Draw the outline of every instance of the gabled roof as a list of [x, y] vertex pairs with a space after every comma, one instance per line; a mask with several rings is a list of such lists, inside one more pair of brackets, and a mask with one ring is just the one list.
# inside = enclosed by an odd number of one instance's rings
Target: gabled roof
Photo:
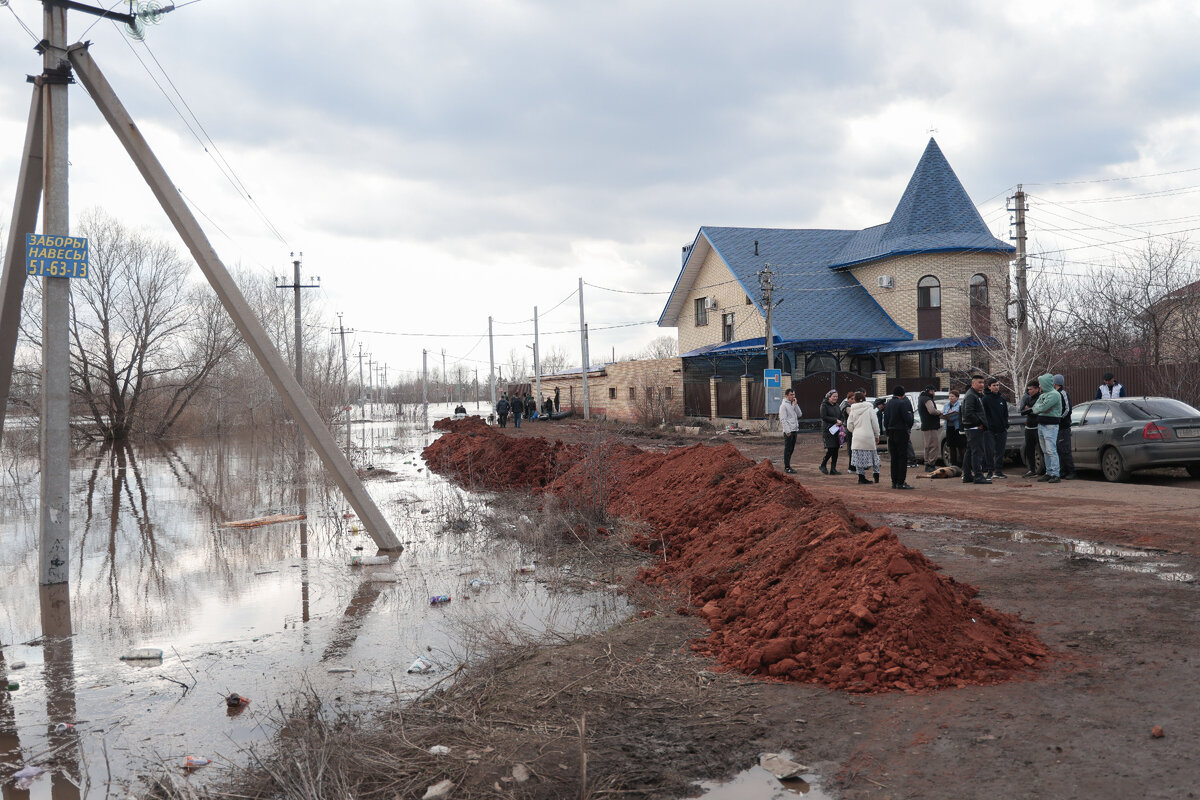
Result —
[[857, 232], [831, 261], [829, 267], [838, 268], [898, 255], [925, 252], [970, 250], [996, 252], [1014, 252], [1016, 248], [992, 235], [935, 141], [931, 138], [889, 222]]
[[896, 325], [851, 273], [840, 268], [904, 254], [933, 251], [969, 251], [1014, 252], [1016, 248], [993, 237], [932, 137], [889, 223], [860, 230], [743, 228], [705, 226], [700, 228], [658, 322], [659, 326], [676, 326], [695, 283], [706, 257], [715, 250], [756, 307], [762, 313], [757, 273], [768, 264], [772, 267], [775, 297], [783, 301], [773, 312], [774, 334], [787, 342], [860, 347], [913, 340], [913, 334]]
[[688, 260], [702, 261], [707, 248], [712, 248], [730, 269], [746, 294], [761, 312], [758, 272], [770, 263], [777, 304], [772, 315], [774, 333], [786, 340], [832, 340], [866, 342], [910, 340], [913, 335], [896, 325], [852, 274], [828, 270], [829, 259], [842, 248], [853, 232], [832, 230], [800, 230], [757, 228], [730, 228], [704, 226], [696, 240], [706, 247], [694, 247]]

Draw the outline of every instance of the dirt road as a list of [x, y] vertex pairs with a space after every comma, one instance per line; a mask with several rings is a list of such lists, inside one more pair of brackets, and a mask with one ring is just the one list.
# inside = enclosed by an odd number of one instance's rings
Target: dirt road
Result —
[[[918, 490], [901, 492], [888, 488], [886, 460], [882, 485], [858, 486], [851, 475], [824, 476], [815, 469], [816, 438], [801, 441], [795, 477], [819, 497], [838, 498], [873, 524], [889, 524], [905, 544], [919, 549], [956, 579], [975, 585], [986, 605], [1024, 617], [1054, 653], [1050, 663], [1023, 681], [918, 694], [852, 695], [805, 685], [761, 682], [744, 691], [744, 711], [759, 724], [712, 731], [713, 763], [751, 765], [757, 752], [788, 748], [817, 771], [823, 791], [841, 798], [948, 798], [1006, 796], [1038, 798], [1172, 798], [1196, 796], [1200, 767], [1192, 756], [1200, 739], [1200, 696], [1192, 690], [1200, 663], [1200, 595], [1193, 580], [1200, 572], [1196, 511], [1200, 506], [1200, 482], [1167, 471], [1136, 476], [1131, 484], [1112, 485], [1095, 476], [1052, 486], [1015, 478], [986, 487], [909, 477]], [[778, 459], [781, 449], [777, 437], [729, 437], [748, 457]], [[596, 438], [594, 428], [574, 424], [526, 427], [518, 436], [551, 433], [566, 440]], [[619, 437], [645, 448], [675, 447], [695, 442], [681, 437], [651, 438], [626, 433]]]

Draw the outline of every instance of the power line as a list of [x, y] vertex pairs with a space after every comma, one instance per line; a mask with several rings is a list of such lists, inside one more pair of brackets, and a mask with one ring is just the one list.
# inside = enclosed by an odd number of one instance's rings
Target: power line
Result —
[[30, 36], [35, 43], [40, 41], [41, 39], [21, 18], [16, 11], [7, 0], [0, 0], [0, 4], [1, 4], [7, 7], [19, 26], [24, 29], [26, 33]]
[[595, 285], [585, 281], [583, 285], [602, 290], [617, 293], [639, 295], [670, 295], [671, 291], [657, 291], [651, 292], [627, 290], [617, 289]]

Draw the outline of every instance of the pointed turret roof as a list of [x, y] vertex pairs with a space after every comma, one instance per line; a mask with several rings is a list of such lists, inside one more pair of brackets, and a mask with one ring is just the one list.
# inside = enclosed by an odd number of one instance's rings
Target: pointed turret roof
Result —
[[896, 255], [935, 251], [964, 250], [1014, 252], [1013, 246], [993, 237], [935, 140], [931, 138], [889, 222], [858, 232], [838, 255], [830, 266], [834, 268], [849, 266]]

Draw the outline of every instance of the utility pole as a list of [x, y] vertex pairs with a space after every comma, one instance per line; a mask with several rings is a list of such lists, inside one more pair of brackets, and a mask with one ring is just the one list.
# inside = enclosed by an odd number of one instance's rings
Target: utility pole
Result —
[[489, 352], [490, 403], [494, 410], [497, 399], [496, 394], [496, 370], [494, 358], [493, 329], [493, 318], [489, 315], [488, 328]]
[[480, 404], [479, 385], [478, 366], [475, 369], [475, 383], [476, 405], [478, 411]]
[[342, 313], [338, 312], [339, 325], [337, 331], [330, 331], [340, 336], [341, 353], [343, 365], [343, 390], [346, 433], [346, 458], [349, 463], [351, 443], [349, 410], [351, 406], [348, 379], [348, 363], [345, 344], [345, 333], [354, 333], [354, 331], [345, 329], [343, 325]]
[[538, 309], [535, 305], [533, 314], [534, 330], [534, 365], [536, 388], [536, 409], [540, 412], [542, 405], [541, 373], [539, 350]]
[[773, 306], [772, 295], [774, 287], [772, 279], [773, 275], [770, 264], [768, 262], [763, 269], [758, 272], [759, 283], [762, 291], [762, 299], [765, 315], [765, 342], [767, 363], [765, 368], [774, 369], [774, 356], [772, 314]]
[[443, 372], [442, 374], [444, 386], [445, 402], [450, 403], [449, 378], [446, 368], [446, 352], [444, 348], [442, 348], [441, 352], [443, 364]]
[[374, 366], [375, 362], [371, 358], [372, 354], [367, 352], [367, 375], [368, 385], [367, 398], [373, 407], [373, 416], [374, 414], [375, 392]]
[[387, 372], [387, 364], [385, 363], [382, 369], [381, 394], [381, 400], [386, 413], [389, 393], [388, 389]]
[[[294, 369], [297, 383], [303, 387], [303, 343], [301, 290], [307, 288], [320, 288], [319, 277], [316, 284], [302, 284], [300, 274], [301, 261], [294, 252], [289, 254], [293, 260], [294, 274], [292, 284], [281, 283], [282, 278], [277, 278], [275, 283], [276, 289], [292, 289], [294, 293]], [[302, 474], [305, 460], [304, 434], [297, 424], [297, 472]], [[305, 509], [301, 508], [300, 513], [306, 513]]]
[[1017, 291], [1016, 326], [1016, 351], [1018, 359], [1024, 359], [1029, 337], [1028, 330], [1027, 307], [1028, 299], [1027, 278], [1026, 225], [1025, 214], [1027, 209], [1026, 198], [1022, 185], [1018, 184], [1014, 197], [1015, 223], [1016, 232], [1013, 238], [1016, 242], [1016, 287]]
[[364, 403], [365, 395], [365, 387], [363, 369], [363, 356], [362, 345], [360, 341], [358, 357], [359, 367], [359, 378], [360, 382], [359, 389], [359, 401], [361, 418], [365, 423], [365, 407]]
[[423, 349], [422, 370], [422, 388], [424, 416], [428, 418], [428, 398], [427, 375], [427, 350]]
[[588, 386], [588, 377], [589, 361], [587, 327], [585, 321], [583, 287], [583, 280], [580, 276], [578, 290], [580, 314], [580, 324], [582, 360], [582, 387], [584, 414], [584, 419], [590, 419], [590, 402]]
[[[69, 451], [70, 447], [69, 416], [69, 328], [70, 278], [45, 276], [42, 289], [42, 361], [41, 368], [39, 562], [40, 582], [45, 585], [69, 582], [70, 563]], [[67, 5], [44, 2], [44, 42], [38, 46], [43, 57], [44, 74], [40, 77], [43, 102], [43, 168], [42, 229], [44, 235], [69, 235], [68, 135], [68, 84], [72, 81], [66, 56], [67, 34]]]

